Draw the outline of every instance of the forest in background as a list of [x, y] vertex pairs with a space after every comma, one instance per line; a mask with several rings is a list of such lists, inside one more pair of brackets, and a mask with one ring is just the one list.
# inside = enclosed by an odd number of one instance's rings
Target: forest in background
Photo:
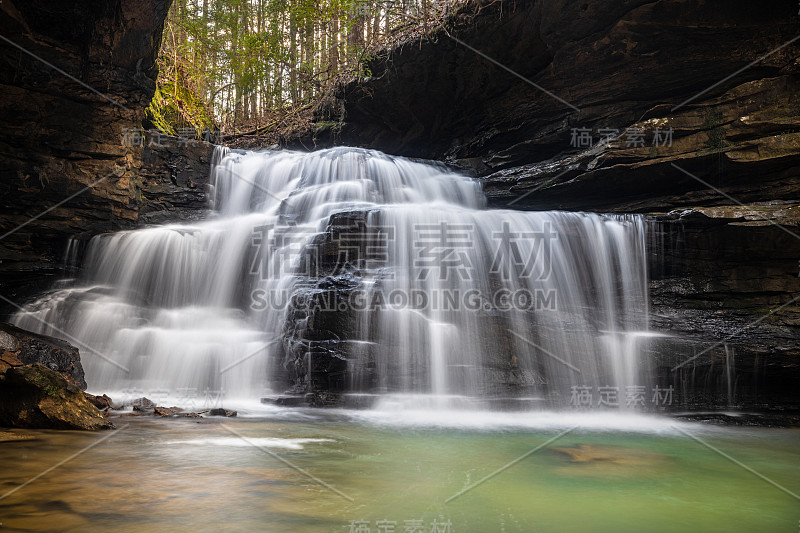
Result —
[[166, 21], [158, 60], [159, 70], [156, 93], [147, 111], [147, 118], [151, 126], [169, 134], [193, 132], [199, 137], [210, 132], [223, 132], [229, 135], [277, 131], [309, 116], [309, 111], [330, 92], [336, 83], [370, 75], [365, 68], [365, 60], [387, 45], [423, 36], [442, 21], [458, 0], [174, 0]]

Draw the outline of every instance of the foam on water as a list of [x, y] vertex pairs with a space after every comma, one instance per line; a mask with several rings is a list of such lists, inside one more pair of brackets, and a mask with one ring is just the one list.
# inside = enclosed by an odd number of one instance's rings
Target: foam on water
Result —
[[166, 441], [162, 444], [169, 445], [213, 446], [230, 447], [259, 447], [292, 450], [300, 450], [304, 449], [304, 445], [312, 443], [323, 443], [336, 442], [332, 439], [320, 438], [254, 438], [225, 437], [221, 438], [208, 438]]

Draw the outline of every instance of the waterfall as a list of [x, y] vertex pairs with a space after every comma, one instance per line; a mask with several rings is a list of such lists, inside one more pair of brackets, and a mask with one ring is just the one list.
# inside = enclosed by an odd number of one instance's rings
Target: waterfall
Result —
[[[331, 356], [344, 360], [348, 373], [344, 388], [351, 391], [481, 397], [510, 393], [566, 396], [577, 387], [617, 387], [624, 407], [625, 387], [648, 385], [643, 357], [648, 335], [645, 223], [641, 217], [559, 212], [524, 212], [487, 209], [479, 181], [453, 173], [441, 165], [419, 162], [362, 149], [337, 148], [313, 152], [240, 152], [217, 147], [211, 168], [208, 219], [190, 224], [175, 224], [94, 236], [86, 247], [78, 279], [66, 288], [54, 289], [14, 316], [15, 325], [66, 339], [80, 348], [90, 390], [104, 392], [126, 390], [159, 391], [176, 401], [188, 390], [251, 399], [291, 386], [283, 375], [292, 342], [287, 332], [297, 312], [294, 302], [301, 291], [339, 278], [354, 280], [354, 292], [379, 305], [337, 310], [355, 325], [349, 333], [333, 332], [343, 349]], [[343, 245], [330, 236], [334, 216], [362, 213], [366, 232], [375, 256], [335, 272], [308, 271], [311, 251]], [[304, 316], [302, 328], [313, 329], [314, 316]], [[313, 368], [296, 370], [309, 384]]]

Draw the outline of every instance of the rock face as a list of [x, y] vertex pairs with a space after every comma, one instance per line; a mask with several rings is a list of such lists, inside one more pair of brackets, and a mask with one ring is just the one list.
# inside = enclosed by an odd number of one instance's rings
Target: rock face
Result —
[[[789, 74], [743, 83], [720, 95], [663, 115], [658, 107], [630, 126], [630, 132], [641, 132], [643, 144], [639, 145], [634, 135], [620, 129], [619, 138], [544, 162], [538, 162], [491, 173], [484, 178], [485, 190], [493, 206], [529, 209], [558, 209], [627, 212], [667, 211], [676, 208], [709, 205], [731, 205], [731, 197], [742, 203], [769, 201], [796, 201], [800, 190], [800, 132], [796, 126], [800, 117], [800, 75]], [[652, 145], [657, 135], [664, 136], [664, 131], [671, 131], [672, 139], [666, 144]]]
[[368, 340], [368, 333], [360, 330], [358, 317], [352, 312], [339, 312], [340, 306], [344, 306], [352, 293], [361, 287], [361, 280], [357, 274], [358, 264], [344, 264], [337, 245], [340, 236], [365, 231], [368, 212], [358, 211], [333, 215], [325, 232], [317, 236], [310, 246], [316, 253], [302, 255], [304, 261], [313, 261], [312, 265], [300, 264], [300, 271], [317, 274], [295, 284], [289, 301], [286, 322], [283, 329], [284, 360], [272, 375], [284, 376], [295, 392], [329, 391], [338, 392], [345, 390], [347, 384], [348, 358], [351, 354], [349, 343], [353, 341]]
[[800, 379], [800, 279], [797, 274], [800, 245], [796, 208], [778, 203], [753, 207], [700, 208], [673, 212], [654, 222], [651, 251], [651, 272], [652, 328], [672, 335], [656, 343], [659, 379], [665, 385], [672, 385], [679, 393], [681, 407], [736, 406], [800, 406], [800, 392], [795, 385]]
[[[725, 93], [752, 81], [779, 79], [762, 87], [744, 88], [734, 100], [749, 118], [741, 124], [745, 129], [778, 132], [796, 131], [796, 112], [781, 113], [766, 125], [758, 112], [760, 105], [774, 99], [790, 102], [785, 112], [796, 105], [796, 93], [784, 84], [797, 82], [799, 44], [792, 43], [747, 69], [742, 68], [797, 36], [797, 5], [790, 0], [773, 3], [768, 11], [753, 3], [715, 0], [604, 0], [593, 2], [483, 1], [475, 0], [451, 15], [444, 27], [423, 39], [381, 52], [367, 64], [373, 78], [343, 86], [319, 112], [317, 129], [289, 142], [307, 147], [347, 144], [369, 147], [400, 155], [448, 160], [483, 176], [505, 169], [545, 161], [574, 150], [571, 141], [573, 128], [589, 128], [597, 141], [597, 128], [624, 129], [646, 118], [667, 129], [673, 119], [679, 136], [692, 133], [692, 117], [701, 116]], [[716, 119], [724, 126], [733, 118]]]
[[[154, 93], [157, 70], [155, 61], [170, 0], [95, 0], [73, 4], [50, 0], [6, 0], [0, 3], [0, 124], [4, 130], [0, 143], [0, 250], [0, 290], [16, 304], [43, 289], [64, 272], [60, 269], [68, 237], [79, 234], [92, 235], [170, 219], [189, 218], [207, 205], [203, 194], [212, 145], [169, 138], [139, 138], [144, 110]], [[0, 304], [0, 316], [15, 310], [13, 305], [5, 301]]]
[[395, 154], [443, 160], [482, 179], [491, 206], [518, 209], [558, 209], [606, 212], [667, 212], [675, 208], [717, 205], [770, 201], [796, 201], [800, 187], [800, 51], [797, 5], [790, 0], [773, 3], [768, 11], [753, 3], [715, 0], [500, 2], [476, 0], [459, 9], [428, 39], [407, 43], [379, 54], [369, 62], [370, 80], [345, 84], [317, 114], [317, 127], [287, 144], [306, 147], [346, 144], [375, 148]]
[[71, 383], [83, 390], [87, 387], [78, 349], [67, 342], [56, 338], [32, 333], [9, 324], [0, 323], [0, 353], [6, 358], [12, 357], [21, 364], [26, 365], [38, 363], [58, 373]]
[[141, 154], [141, 163], [135, 161], [135, 171], [140, 182], [137, 225], [145, 225], [197, 220], [205, 215], [209, 207], [208, 198], [208, 176], [214, 148], [211, 144], [197, 140], [174, 137], [146, 132], [142, 141]]

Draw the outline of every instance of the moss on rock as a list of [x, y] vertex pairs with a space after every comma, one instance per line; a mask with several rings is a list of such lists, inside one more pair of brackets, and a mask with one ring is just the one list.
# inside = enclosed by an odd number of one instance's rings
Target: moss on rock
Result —
[[0, 426], [27, 428], [76, 429], [92, 430], [113, 428], [113, 424], [103, 416], [97, 408], [91, 404], [79, 387], [67, 381], [63, 376], [41, 364], [36, 363], [31, 365], [15, 366], [6, 365], [5, 371], [0, 368]]

